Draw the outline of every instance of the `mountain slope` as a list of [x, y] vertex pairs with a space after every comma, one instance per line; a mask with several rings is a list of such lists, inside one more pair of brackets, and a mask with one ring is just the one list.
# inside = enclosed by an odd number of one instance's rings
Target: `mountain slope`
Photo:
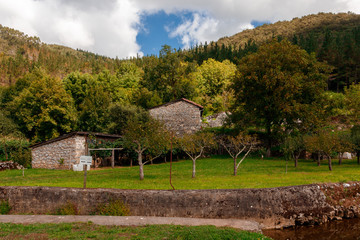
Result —
[[19, 31], [0, 25], [0, 85], [9, 85], [16, 81], [16, 79], [22, 76], [28, 72], [34, 67], [39, 66], [45, 69], [53, 76], [60, 78], [73, 71], [79, 71], [89, 73], [97, 73], [104, 69], [114, 70], [115, 66], [119, 60], [113, 59], [88, 52], [80, 50], [75, 50], [71, 48], [59, 45], [42, 43], [38, 37], [30, 37]]
[[244, 47], [249, 40], [253, 40], [257, 43], [261, 43], [278, 36], [286, 37], [290, 39], [295, 35], [309, 34], [311, 32], [316, 32], [321, 31], [327, 28], [332, 31], [347, 31], [360, 26], [360, 15], [351, 13], [341, 13], [337, 14], [327, 13], [320, 13], [306, 16], [299, 18], [295, 18], [290, 21], [280, 21], [273, 24], [265, 24], [254, 29], [246, 30], [229, 37], [220, 38], [217, 42], [219, 46], [223, 44], [227, 46]]

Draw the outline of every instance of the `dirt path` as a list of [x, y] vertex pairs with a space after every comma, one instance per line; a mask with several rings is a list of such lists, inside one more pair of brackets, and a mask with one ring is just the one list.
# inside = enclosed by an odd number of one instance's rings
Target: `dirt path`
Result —
[[83, 216], [75, 215], [77, 216], [68, 215], [64, 216], [44, 215], [0, 215], [0, 222], [3, 223], [31, 224], [36, 223], [60, 223], [83, 222], [91, 222], [95, 224], [102, 225], [134, 226], [152, 225], [161, 224], [184, 225], [190, 226], [211, 225], [218, 227], [230, 227], [248, 231], [260, 232], [261, 230], [259, 224], [254, 221], [235, 219], [213, 219], [191, 218], [167, 217], [154, 217], [132, 216], [126, 216], [122, 217], [118, 216]]

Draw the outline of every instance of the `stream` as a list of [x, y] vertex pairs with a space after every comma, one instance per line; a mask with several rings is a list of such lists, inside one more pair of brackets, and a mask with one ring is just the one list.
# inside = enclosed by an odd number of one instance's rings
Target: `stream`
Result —
[[354, 219], [345, 219], [341, 221], [335, 221], [321, 225], [315, 226], [304, 226], [293, 228], [278, 230], [263, 230], [263, 234], [276, 240], [313, 240], [341, 240], [339, 239], [353, 240], [360, 239], [360, 221], [359, 217]]

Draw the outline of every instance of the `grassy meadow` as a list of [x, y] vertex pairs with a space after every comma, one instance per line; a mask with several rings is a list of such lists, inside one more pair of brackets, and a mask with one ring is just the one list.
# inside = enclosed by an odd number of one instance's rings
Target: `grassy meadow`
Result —
[[[336, 161], [333, 162], [333, 171], [329, 172], [326, 160], [319, 168], [313, 160], [300, 160], [297, 168], [293, 167], [293, 162], [288, 162], [287, 173], [286, 172], [286, 161], [281, 158], [276, 158], [262, 159], [255, 157], [249, 157], [240, 165], [237, 176], [233, 176], [233, 163], [232, 159], [226, 156], [214, 156], [210, 158], [198, 159], [197, 164], [196, 179], [191, 179], [192, 163], [190, 160], [184, 160], [173, 162], [172, 173], [172, 183], [176, 189], [227, 189], [250, 188], [264, 188], [306, 184], [332, 182], [339, 182], [356, 181], [360, 180], [360, 167], [355, 160], [343, 160], [343, 164], [340, 167]], [[169, 182], [169, 163], [159, 163], [161, 164], [147, 165], [144, 167], [145, 177], [143, 181], [139, 181], [139, 166], [130, 167], [102, 168], [95, 170], [88, 171], [87, 176], [87, 188], [94, 188], [142, 189], [171, 189]], [[24, 177], [21, 170], [8, 170], [0, 172], [0, 186], [39, 186], [74, 187], [79, 188], [83, 187], [83, 172], [76, 172], [64, 170], [26, 169]]]

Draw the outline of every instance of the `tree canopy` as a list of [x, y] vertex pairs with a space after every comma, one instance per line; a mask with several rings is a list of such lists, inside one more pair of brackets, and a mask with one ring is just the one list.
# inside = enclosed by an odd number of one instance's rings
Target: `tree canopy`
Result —
[[235, 102], [232, 108], [234, 114], [240, 114], [245, 122], [252, 124], [265, 130], [267, 137], [267, 142], [268, 156], [274, 138], [285, 131], [293, 131], [297, 129], [310, 128], [316, 126], [317, 119], [320, 118], [321, 109], [319, 104], [321, 95], [325, 90], [327, 75], [329, 68], [325, 65], [318, 62], [314, 56], [285, 40], [279, 42], [273, 41], [264, 45], [255, 53], [243, 58], [239, 64], [238, 70], [232, 85], [235, 93]]
[[21, 130], [29, 138], [36, 141], [41, 141], [49, 139], [71, 131], [74, 126], [76, 121], [73, 101], [70, 95], [64, 90], [61, 80], [51, 77], [40, 69], [31, 74], [32, 78], [33, 78], [28, 88], [24, 89], [10, 104], [10, 111]]

